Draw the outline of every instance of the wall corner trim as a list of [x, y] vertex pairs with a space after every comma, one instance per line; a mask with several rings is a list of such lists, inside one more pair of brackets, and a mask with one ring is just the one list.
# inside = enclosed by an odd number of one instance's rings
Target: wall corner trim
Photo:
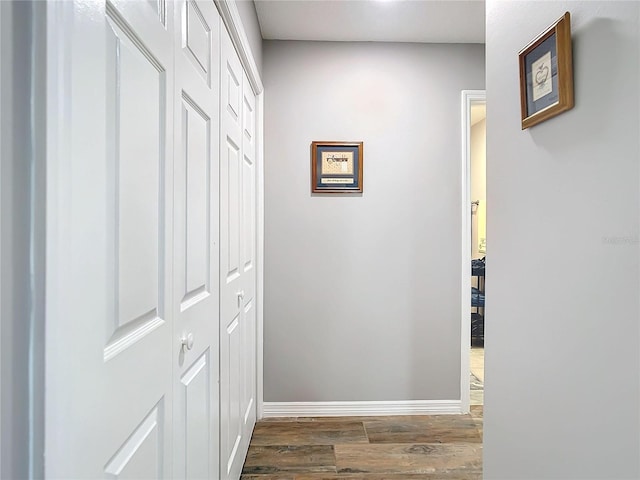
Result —
[[462, 414], [461, 400], [415, 400], [413, 401], [340, 401], [318, 402], [264, 402], [263, 417], [305, 417], [312, 416], [316, 417], [331, 416], [365, 416], [388, 415], [427, 415]]
[[233, 44], [236, 49], [251, 85], [256, 95], [260, 95], [264, 89], [258, 69], [250, 47], [248, 38], [244, 30], [239, 12], [236, 5], [235, 0], [214, 0], [224, 24], [229, 32]]

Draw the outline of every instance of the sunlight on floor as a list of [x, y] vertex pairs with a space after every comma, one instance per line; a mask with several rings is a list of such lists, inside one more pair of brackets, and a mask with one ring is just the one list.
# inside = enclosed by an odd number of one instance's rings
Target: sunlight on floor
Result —
[[470, 357], [470, 365], [471, 373], [475, 375], [480, 381], [484, 382], [484, 347], [472, 347]]
[[470, 405], [484, 405], [484, 347], [471, 347], [470, 358], [471, 384], [470, 399]]

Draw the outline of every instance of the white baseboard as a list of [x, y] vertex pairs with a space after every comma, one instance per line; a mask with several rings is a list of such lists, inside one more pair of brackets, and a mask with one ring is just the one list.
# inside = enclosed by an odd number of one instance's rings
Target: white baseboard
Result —
[[421, 400], [417, 401], [346, 401], [324, 402], [263, 402], [263, 418], [274, 417], [302, 417], [343, 416], [367, 416], [390, 415], [426, 415], [449, 414], [462, 414], [461, 400]]

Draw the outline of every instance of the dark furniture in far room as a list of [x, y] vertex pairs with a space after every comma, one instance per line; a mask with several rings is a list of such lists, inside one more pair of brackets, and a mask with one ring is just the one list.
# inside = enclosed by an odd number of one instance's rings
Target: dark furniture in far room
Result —
[[486, 257], [480, 259], [472, 260], [471, 265], [472, 284], [471, 291], [471, 344], [483, 344], [484, 340], [485, 287], [485, 279]]

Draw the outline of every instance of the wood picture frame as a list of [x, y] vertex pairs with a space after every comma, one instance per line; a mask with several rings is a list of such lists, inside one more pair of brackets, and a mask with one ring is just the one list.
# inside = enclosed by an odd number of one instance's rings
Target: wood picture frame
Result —
[[521, 112], [521, 126], [523, 130], [571, 109], [574, 105], [572, 53], [570, 19], [570, 13], [566, 12], [563, 16], [539, 35], [523, 49], [519, 53]]
[[363, 142], [317, 141], [313, 141], [311, 145], [311, 192], [315, 194], [330, 193], [362, 193], [363, 189]]

